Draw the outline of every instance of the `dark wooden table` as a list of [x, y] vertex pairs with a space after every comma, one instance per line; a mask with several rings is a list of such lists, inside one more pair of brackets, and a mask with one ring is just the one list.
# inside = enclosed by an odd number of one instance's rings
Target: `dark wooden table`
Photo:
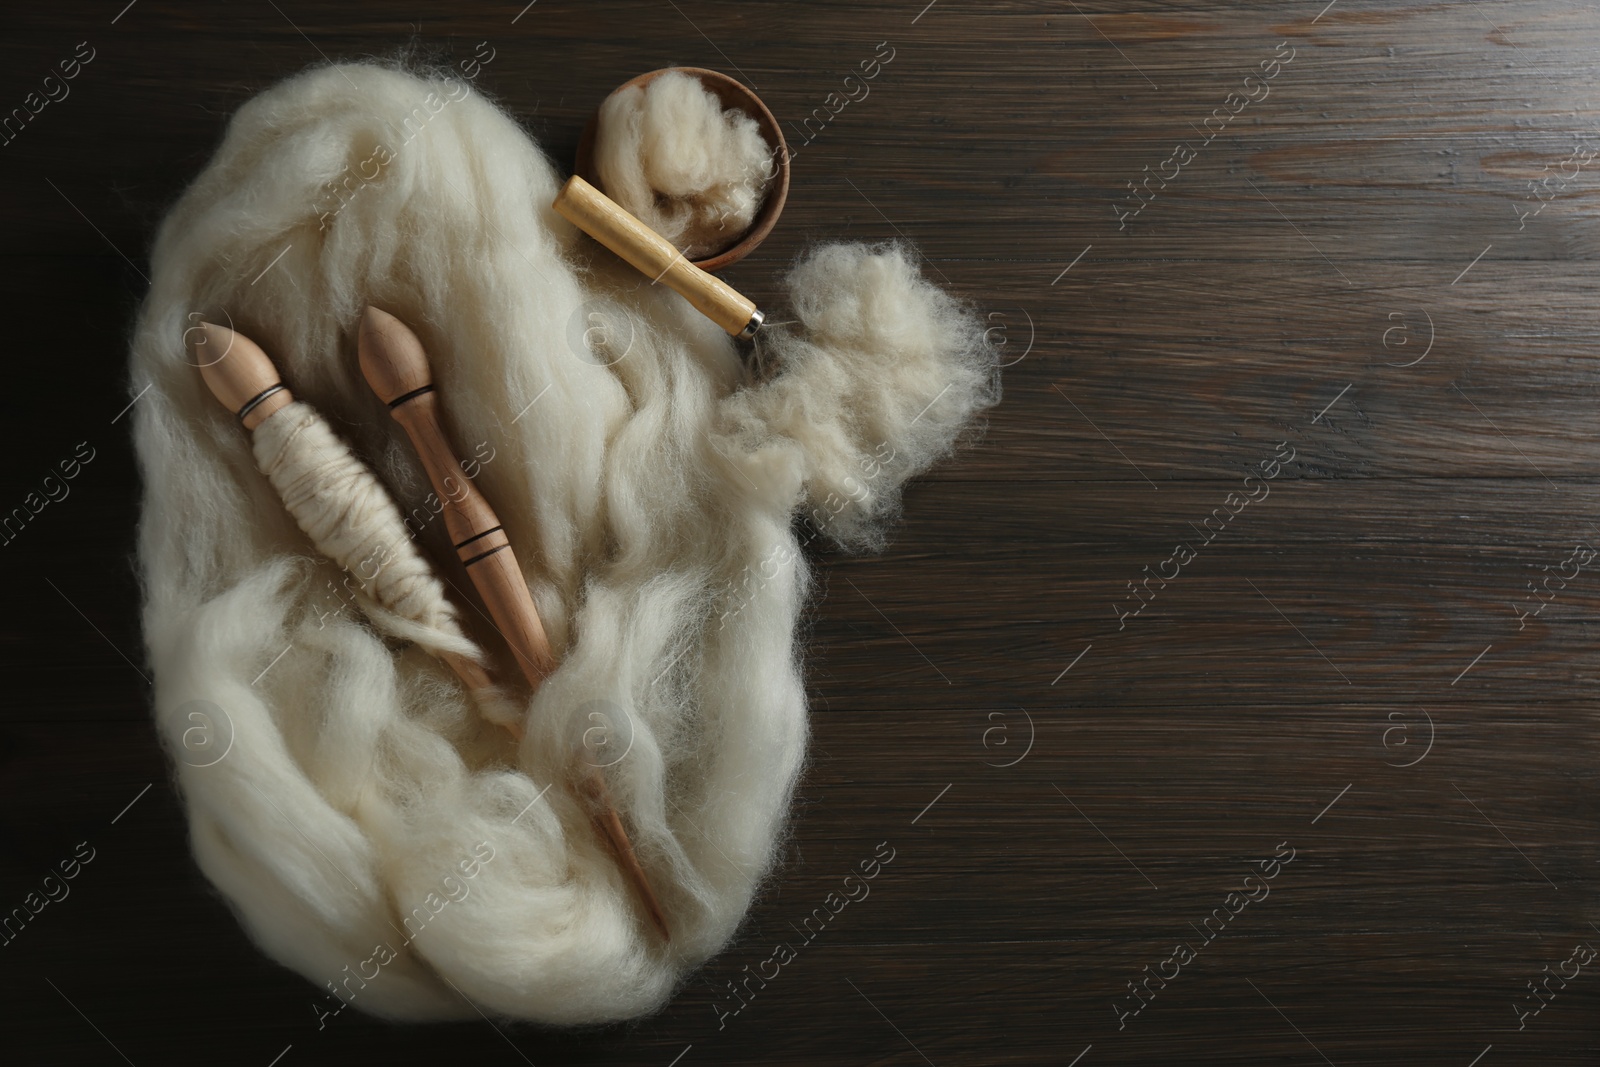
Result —
[[[481, 6], [275, 2], [221, 5], [25, 4], [5, 16], [0, 108], [19, 107], [60, 61], [93, 51], [75, 80], [0, 150], [6, 356], [0, 508], [13, 509], [75, 451], [94, 457], [0, 552], [4, 586], [0, 908], [13, 908], [84, 841], [94, 858], [3, 950], [5, 1063], [92, 1064], [608, 1063], [1253, 1064], [1595, 1064], [1600, 1057], [1600, 940], [1596, 679], [1600, 672], [1600, 483], [1598, 9], [1556, 0], [1035, 3], [513, 3]], [[811, 241], [911, 239], [934, 277], [989, 317], [1007, 391], [983, 441], [912, 488], [895, 542], [881, 557], [817, 559], [823, 589], [805, 623], [815, 740], [783, 865], [738, 940], [655, 1018], [577, 1034], [513, 1025], [389, 1026], [348, 1012], [319, 1031], [309, 984], [260, 957], [189, 859], [182, 812], [150, 724], [131, 554], [139, 491], [127, 436], [125, 348], [154, 223], [212, 152], [230, 112], [261, 88], [322, 59], [397, 55], [453, 63], [487, 40], [497, 56], [478, 79], [562, 162], [601, 95], [633, 74], [673, 63], [721, 68], [754, 84], [799, 148], [789, 206], [774, 237], [727, 277], [765, 303], [783, 267]], [[739, 1001], [731, 993], [880, 842], [893, 863], [766, 985]], [[865, 88], [844, 76], [891, 53]]]

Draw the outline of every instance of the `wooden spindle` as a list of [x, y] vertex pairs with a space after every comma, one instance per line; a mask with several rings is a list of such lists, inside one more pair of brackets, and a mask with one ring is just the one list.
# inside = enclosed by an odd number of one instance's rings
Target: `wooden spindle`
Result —
[[[485, 498], [469, 480], [465, 480], [440, 422], [438, 399], [426, 353], [418, 337], [396, 317], [374, 307], [368, 307], [361, 323], [358, 348], [361, 368], [370, 386], [407, 433], [443, 506], [444, 519], [453, 543], [493, 621], [505, 639], [530, 685], [536, 690], [555, 665], [546, 634], [503, 527]], [[664, 939], [671, 937], [658, 902], [607, 791], [601, 770], [592, 767], [581, 784], [599, 829], [613, 847]]]

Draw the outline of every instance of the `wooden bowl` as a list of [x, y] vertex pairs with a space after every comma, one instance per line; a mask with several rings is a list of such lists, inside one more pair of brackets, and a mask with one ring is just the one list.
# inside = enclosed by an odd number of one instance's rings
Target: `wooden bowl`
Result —
[[[734, 78], [713, 70], [693, 67], [668, 67], [645, 73], [622, 84], [612, 94], [636, 86], [641, 87], [668, 71], [678, 71], [696, 77], [706, 89], [718, 98], [723, 109], [737, 109], [755, 118], [777, 161], [777, 172], [749, 228], [726, 247], [706, 258], [692, 261], [695, 266], [709, 272], [728, 266], [745, 257], [770, 234], [785, 204], [790, 180], [790, 167], [786, 143], [776, 119], [753, 92]], [[588, 122], [580, 138], [575, 161], [575, 172], [604, 192], [604, 187], [595, 171], [593, 149], [599, 115], [598, 108]]]

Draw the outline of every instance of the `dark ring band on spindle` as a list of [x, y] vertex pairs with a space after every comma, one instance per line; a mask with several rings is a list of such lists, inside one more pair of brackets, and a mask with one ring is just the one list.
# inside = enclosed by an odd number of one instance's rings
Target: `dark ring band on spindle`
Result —
[[761, 327], [765, 319], [764, 313], [759, 310], [755, 310], [746, 326], [736, 335], [736, 339], [743, 340], [750, 340]]
[[282, 391], [287, 387], [280, 382], [265, 389], [243, 405], [236, 414], [237, 418], [243, 421], [250, 412], [275, 393]]
[[495, 526], [456, 544], [454, 547], [459, 550], [475, 541], [479, 540], [503, 529], [502, 525]]
[[433, 392], [435, 388], [431, 383], [402, 395], [387, 403], [391, 410], [425, 393]]
[[463, 561], [463, 566], [468, 567], [496, 553], [510, 548], [511, 546], [507, 543], [488, 550], [478, 555]]

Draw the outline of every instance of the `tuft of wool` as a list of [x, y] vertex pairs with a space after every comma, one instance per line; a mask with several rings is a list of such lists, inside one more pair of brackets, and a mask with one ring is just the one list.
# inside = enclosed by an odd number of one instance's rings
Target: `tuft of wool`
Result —
[[[242, 106], [213, 158], [160, 226], [131, 352], [135, 443], [145, 484], [139, 551], [155, 722], [173, 758], [197, 862], [263, 950], [328, 994], [383, 1017], [416, 1020], [504, 1016], [566, 1025], [621, 1020], [659, 1008], [686, 974], [729, 942], [772, 863], [805, 752], [808, 725], [795, 627], [811, 583], [791, 519], [807, 510], [847, 547], [877, 544], [903, 481], [941, 456], [999, 390], [979, 323], [923, 279], [903, 247], [826, 246], [801, 259], [787, 280], [798, 323], [770, 340], [780, 359], [771, 378], [754, 382], [732, 341], [679, 297], [600, 255], [550, 207], [560, 179], [512, 119], [459, 80], [367, 63], [310, 70]], [[518, 743], [487, 721], [441, 662], [331, 594], [344, 575], [314, 548], [257, 467], [248, 434], [211, 397], [184, 348], [184, 331], [203, 319], [232, 325], [266, 349], [299, 399], [314, 407], [390, 489], [447, 589], [468, 589], [418, 460], [356, 366], [357, 324], [369, 302], [400, 316], [428, 346], [448, 431], [506, 528], [560, 663], [536, 694], [516, 686], [506, 647], [466, 599], [456, 620], [497, 665], [526, 730]], [[572, 788], [582, 760], [601, 766], [674, 935], [662, 945]], [[193, 759], [194, 701], [204, 701], [229, 743], [222, 758]], [[600, 721], [611, 731], [598, 757], [593, 732]]]
[[954, 449], [958, 430], [999, 398], [999, 382], [982, 321], [920, 276], [909, 244], [897, 242], [884, 245], [838, 244], [820, 247], [796, 264], [785, 279], [799, 328], [763, 337], [763, 358], [783, 368], [764, 388], [743, 391], [729, 398], [725, 411], [732, 428], [730, 450], [756, 454], [797, 450], [806, 456], [803, 493], [812, 503], [807, 517], [844, 549], [881, 549], [887, 523], [898, 515], [901, 485]]
[[646, 83], [613, 93], [603, 102], [597, 119], [594, 153], [596, 172], [607, 195], [678, 247], [689, 259], [701, 259], [723, 250], [750, 227], [775, 176], [773, 153], [754, 118], [737, 109], [727, 109], [695, 76], [671, 70]]

